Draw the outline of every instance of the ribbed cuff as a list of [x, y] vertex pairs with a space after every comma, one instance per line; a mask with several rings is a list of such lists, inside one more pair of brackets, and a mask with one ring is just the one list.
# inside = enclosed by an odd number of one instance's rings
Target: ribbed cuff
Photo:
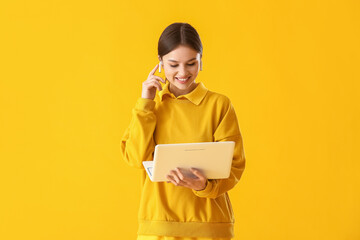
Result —
[[208, 179], [207, 182], [207, 187], [206, 185], [205, 189], [198, 191], [194, 190], [194, 189], [192, 190], [195, 195], [199, 197], [207, 197], [211, 191], [213, 187], [213, 182]]
[[145, 98], [138, 98], [137, 103], [136, 101], [135, 109], [146, 111], [152, 111], [154, 109], [156, 102], [154, 100]]

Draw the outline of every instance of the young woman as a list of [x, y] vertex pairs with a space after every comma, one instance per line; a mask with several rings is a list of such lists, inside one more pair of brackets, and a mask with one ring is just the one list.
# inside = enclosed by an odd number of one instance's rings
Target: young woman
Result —
[[[196, 30], [190, 25], [186, 23], [173, 23], [166, 28], [161, 35], [158, 44], [158, 57], [160, 61], [149, 74], [147, 80], [143, 82], [141, 95], [138, 99], [132, 111], [132, 119], [121, 140], [121, 152], [124, 159], [129, 165], [142, 169], [142, 195], [140, 203], [139, 218], [138, 240], [183, 240], [188, 239], [205, 240], [216, 239], [229, 240], [234, 237], [234, 216], [230, 200], [227, 192], [235, 186], [240, 179], [245, 168], [245, 159], [242, 138], [234, 108], [227, 96], [208, 90], [202, 82], [194, 82], [202, 66], [202, 44]], [[191, 169], [196, 178], [191, 178], [184, 175], [182, 169], [175, 169], [168, 173], [168, 182], [152, 182], [147, 175], [142, 165], [142, 161], [152, 160], [155, 144], [202, 142], [215, 142], [218, 141], [235, 141], [235, 147], [230, 177], [226, 179], [207, 179], [199, 170]], [[154, 74], [158, 67], [163, 68], [165, 75], [165, 80]], [[159, 82], [165, 83], [163, 88]]]

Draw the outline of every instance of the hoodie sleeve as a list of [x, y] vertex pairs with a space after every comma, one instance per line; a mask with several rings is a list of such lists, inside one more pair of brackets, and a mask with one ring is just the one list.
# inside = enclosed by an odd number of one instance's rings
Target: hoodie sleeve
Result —
[[225, 179], [208, 179], [206, 188], [200, 191], [193, 190], [194, 194], [199, 197], [212, 198], [216, 198], [221, 195], [233, 188], [239, 181], [244, 171], [245, 167], [245, 157], [243, 145], [243, 141], [234, 108], [229, 99], [227, 104], [225, 104], [226, 111], [216, 129], [214, 133], [214, 142], [227, 141], [234, 141], [235, 143], [234, 153], [232, 163], [231, 170], [229, 178]]
[[155, 148], [154, 135], [153, 135], [156, 125], [156, 116], [154, 110], [156, 102], [154, 100], [142, 98], [139, 98], [137, 101], [135, 106], [132, 110], [132, 115], [130, 124], [123, 135], [120, 145], [121, 150], [121, 154], [126, 163], [133, 167], [139, 168], [143, 168], [142, 161], [148, 161], [152, 160], [152, 154]]

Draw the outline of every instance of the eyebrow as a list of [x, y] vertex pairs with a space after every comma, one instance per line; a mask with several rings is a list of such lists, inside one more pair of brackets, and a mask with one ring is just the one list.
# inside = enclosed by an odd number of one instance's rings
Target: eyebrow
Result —
[[[173, 62], [178, 62], [178, 61], [171, 59], [167, 60]], [[197, 59], [195, 58], [197, 57], [193, 58], [187, 61], [187, 62]]]

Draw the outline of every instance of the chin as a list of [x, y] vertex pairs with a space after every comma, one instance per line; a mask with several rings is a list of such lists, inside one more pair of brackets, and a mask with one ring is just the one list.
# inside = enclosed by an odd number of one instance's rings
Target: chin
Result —
[[176, 85], [177, 88], [183, 90], [189, 89], [194, 83], [188, 83], [190, 84], [182, 85], [179, 86], [179, 84]]

